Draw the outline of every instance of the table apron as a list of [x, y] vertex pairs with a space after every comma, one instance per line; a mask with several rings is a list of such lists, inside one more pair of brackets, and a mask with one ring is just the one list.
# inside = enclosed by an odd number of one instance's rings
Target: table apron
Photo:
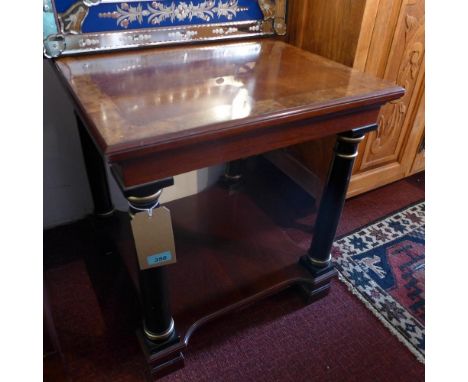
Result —
[[336, 134], [376, 123], [380, 107], [376, 107], [331, 117], [293, 123], [285, 125], [263, 128], [236, 135], [184, 145], [155, 152], [128, 159], [116, 160], [109, 158], [110, 165], [118, 167], [124, 188], [132, 187], [148, 183], [161, 179], [213, 165], [247, 157]]

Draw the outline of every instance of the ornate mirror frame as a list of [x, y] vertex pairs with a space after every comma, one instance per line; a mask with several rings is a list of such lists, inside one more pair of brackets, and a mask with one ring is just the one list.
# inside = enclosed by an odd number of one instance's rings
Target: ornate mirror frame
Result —
[[43, 12], [44, 28], [43, 34], [44, 54], [48, 57], [58, 57], [63, 55], [160, 45], [266, 36], [275, 34], [283, 36], [286, 32], [286, 0], [155, 0], [151, 1], [137, 0], [118, 1], [114, 0], [44, 0]]

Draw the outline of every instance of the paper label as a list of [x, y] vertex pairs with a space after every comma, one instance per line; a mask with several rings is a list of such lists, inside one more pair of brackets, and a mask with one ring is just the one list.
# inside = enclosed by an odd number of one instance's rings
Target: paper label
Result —
[[147, 212], [140, 212], [134, 215], [131, 223], [138, 259], [140, 269], [143, 270], [172, 264], [176, 262], [176, 256], [170, 211], [163, 206], [153, 210], [151, 217]]
[[161, 264], [163, 263], [167, 263], [168, 261], [172, 260], [172, 255], [170, 251], [167, 251], [162, 253], [153, 255], [147, 257], [147, 262], [149, 266]]

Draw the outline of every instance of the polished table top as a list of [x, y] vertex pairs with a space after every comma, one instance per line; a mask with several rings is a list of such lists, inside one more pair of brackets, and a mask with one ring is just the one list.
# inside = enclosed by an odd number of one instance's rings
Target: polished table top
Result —
[[404, 94], [401, 88], [279, 41], [265, 39], [255, 41], [141, 50], [107, 54], [66, 57], [57, 60], [56, 65], [103, 153], [116, 154], [144, 147], [153, 147], [196, 136], [206, 136], [221, 132], [232, 135], [237, 129], [253, 128], [267, 129], [280, 123], [290, 122], [302, 118], [310, 118], [333, 112], [341, 112], [369, 105], [383, 104]]

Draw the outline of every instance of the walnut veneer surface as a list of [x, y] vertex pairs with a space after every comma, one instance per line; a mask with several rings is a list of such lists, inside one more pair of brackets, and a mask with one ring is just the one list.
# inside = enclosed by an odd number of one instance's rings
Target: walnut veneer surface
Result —
[[65, 57], [55, 61], [56, 65], [87, 123], [93, 137], [104, 154], [109, 155], [127, 153], [147, 147], [154, 147], [196, 136], [207, 138], [222, 131], [226, 134], [234, 134], [236, 129], [263, 129], [283, 123], [296, 121], [337, 112], [351, 111], [367, 106], [378, 106], [403, 94], [402, 88], [279, 41], [262, 40], [249, 42], [144, 50], [108, 54]]

